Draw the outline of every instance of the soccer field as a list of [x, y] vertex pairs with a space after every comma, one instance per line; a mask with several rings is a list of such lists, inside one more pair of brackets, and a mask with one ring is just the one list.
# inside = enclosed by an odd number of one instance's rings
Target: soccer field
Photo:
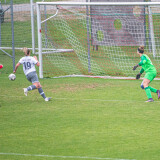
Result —
[[[40, 80], [46, 95], [53, 99], [46, 103], [36, 90], [29, 92], [27, 98], [23, 92], [23, 88], [30, 85], [23, 74], [17, 74], [17, 79], [14, 81], [9, 81], [7, 75], [1, 73], [0, 76], [0, 147], [0, 159], [3, 160], [63, 160], [71, 160], [90, 159], [95, 160], [99, 159], [106, 160], [158, 160], [160, 156], [160, 146], [159, 135], [160, 127], [159, 123], [160, 119], [160, 112], [159, 108], [160, 104], [156, 94], [152, 94], [155, 101], [154, 103], [145, 103], [146, 97], [145, 91], [140, 88], [141, 80], [114, 80], [95, 78], [68, 78], [46, 79]], [[152, 86], [156, 88], [160, 88], [160, 81], [153, 81]]]

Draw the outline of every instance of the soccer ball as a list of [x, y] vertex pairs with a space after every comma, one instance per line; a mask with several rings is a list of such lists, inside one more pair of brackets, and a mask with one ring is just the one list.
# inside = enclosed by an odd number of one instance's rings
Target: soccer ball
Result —
[[14, 81], [16, 79], [16, 75], [12, 73], [13, 74], [10, 74], [8, 78], [10, 78], [8, 79]]

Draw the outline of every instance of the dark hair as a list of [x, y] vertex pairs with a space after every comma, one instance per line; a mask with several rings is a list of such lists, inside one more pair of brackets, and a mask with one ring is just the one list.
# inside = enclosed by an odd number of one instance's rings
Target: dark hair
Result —
[[139, 46], [141, 47], [137, 47], [139, 48], [137, 49], [139, 53], [143, 54], [144, 52], [144, 46]]
[[30, 50], [28, 48], [27, 50], [27, 55], [31, 54], [30, 53]]

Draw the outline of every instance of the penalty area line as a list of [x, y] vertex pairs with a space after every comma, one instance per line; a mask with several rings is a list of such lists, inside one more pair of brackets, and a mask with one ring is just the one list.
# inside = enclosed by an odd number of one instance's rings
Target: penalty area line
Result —
[[[70, 100], [75, 101], [73, 100], [87, 101], [98, 101], [102, 102], [100, 101], [105, 102], [145, 102], [145, 100], [129, 100], [131, 99], [125, 100], [119, 100], [113, 99], [115, 100], [109, 99], [87, 99], [83, 98], [85, 99], [73, 98], [59, 98], [53, 97], [52, 100], [56, 99], [57, 100]], [[26, 96], [14, 96], [4, 95], [0, 95], [0, 97], [8, 97], [13, 98], [11, 97], [16, 98], [21, 98]], [[156, 103], [160, 103], [160, 101], [153, 101]], [[41, 99], [41, 97], [37, 97], [35, 98]]]
[[94, 157], [80, 156], [61, 156], [51, 155], [47, 155], [33, 154], [28, 154], [14, 153], [0, 153], [0, 155], [7, 155], [12, 156], [10, 155], [19, 156], [24, 156], [39, 157], [47, 157], [51, 158], [49, 157], [56, 158], [64, 158], [79, 159], [86, 159], [101, 160], [137, 160], [135, 159], [127, 159], [113, 158], [108, 158]]
[[[109, 100], [105, 99], [84, 99], [72, 98], [74, 99], [70, 98], [54, 98], [52, 99], [63, 100], [74, 100], [72, 101], [76, 100], [89, 101], [94, 101], [107, 102], [133, 102], [131, 103], [136, 102], [145, 102], [145, 99], [144, 101], [142, 100], [129, 100], [131, 99], [127, 100], [118, 100], [114, 99], [116, 100], [113, 100], [109, 99], [111, 100], [107, 99]], [[154, 101], [154, 102], [158, 103], [156, 102], [160, 103], [160, 101]]]

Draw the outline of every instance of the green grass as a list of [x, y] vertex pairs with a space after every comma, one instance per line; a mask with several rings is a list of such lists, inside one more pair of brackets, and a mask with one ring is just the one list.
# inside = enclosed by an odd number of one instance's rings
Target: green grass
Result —
[[[159, 124], [160, 118], [159, 102], [156, 94], [152, 94], [155, 101], [154, 103], [145, 103], [146, 97], [145, 91], [140, 88], [141, 80], [116, 80], [89, 78], [70, 78], [48, 79], [41, 79], [40, 81], [47, 96], [52, 97], [52, 101], [46, 103], [39, 94], [37, 90], [30, 92], [26, 98], [23, 93], [23, 88], [30, 85], [23, 74], [22, 67], [18, 69], [16, 81], [9, 81], [8, 76], [12, 71], [12, 59], [0, 52], [0, 62], [5, 66], [0, 71], [0, 147], [0, 159], [3, 160], [64, 160], [93, 159], [129, 160], [133, 159], [140, 160], [158, 160], [160, 156], [160, 151], [159, 132], [160, 128]], [[107, 66], [105, 62], [107, 55], [102, 55], [96, 52], [91, 53], [96, 62], [101, 62], [101, 66]], [[82, 72], [80, 63], [73, 53], [66, 56], [63, 54], [66, 59], [71, 62]], [[135, 52], [136, 47], [120, 47], [129, 54], [127, 58], [132, 58], [132, 53]], [[22, 52], [16, 51], [15, 63], [23, 56]], [[159, 89], [159, 81], [152, 81], [151, 86]], [[62, 69], [57, 65], [53, 67], [55, 71]], [[77, 36], [81, 31], [73, 27], [72, 29], [76, 31]], [[24, 41], [29, 41], [31, 35], [28, 34]], [[21, 23], [15, 22], [16, 34], [18, 30], [16, 27]], [[23, 24], [30, 28], [30, 21]], [[18, 39], [20, 38], [17, 33], [14, 38]], [[114, 71], [114, 65], [109, 68]], [[140, 58], [135, 57], [136, 61]], [[22, 3], [17, 0], [16, 3]], [[63, 35], [62, 40], [65, 40]], [[101, 46], [98, 50], [101, 51]], [[157, 66], [160, 64], [157, 61]], [[51, 72], [49, 67], [48, 72]], [[11, 54], [13, 52], [7, 51]], [[70, 60], [73, 56], [74, 58]]]
[[[144, 90], [140, 89], [141, 80], [116, 80], [89, 78], [71, 78], [49, 79], [41, 79], [40, 81], [47, 96], [53, 97], [51, 102], [45, 102], [36, 90], [29, 92], [27, 98], [23, 93], [23, 88], [30, 85], [23, 74], [17, 74], [17, 78], [14, 82], [8, 80], [7, 74], [1, 72], [0, 77], [0, 120], [1, 118], [0, 129], [0, 159], [7, 160], [52, 160], [72, 160], [85, 159], [82, 157], [87, 157], [90, 159], [96, 159], [88, 157], [107, 158], [111, 158], [113, 160], [125, 159], [148, 160], [157, 160], [160, 156], [160, 151], [159, 132], [160, 128], [159, 123], [160, 119], [159, 116], [160, 112], [159, 107], [160, 102], [157, 101], [157, 94], [152, 94], [155, 101], [154, 103], [145, 103], [146, 97]], [[159, 81], [153, 81], [152, 86], [159, 89]], [[36, 155], [44, 155], [44, 157], [34, 156]], [[9, 153], [9, 155], [5, 155], [1, 153]], [[14, 153], [23, 155], [12, 155]], [[47, 157], [47, 155], [52, 156], [56, 157]]]

